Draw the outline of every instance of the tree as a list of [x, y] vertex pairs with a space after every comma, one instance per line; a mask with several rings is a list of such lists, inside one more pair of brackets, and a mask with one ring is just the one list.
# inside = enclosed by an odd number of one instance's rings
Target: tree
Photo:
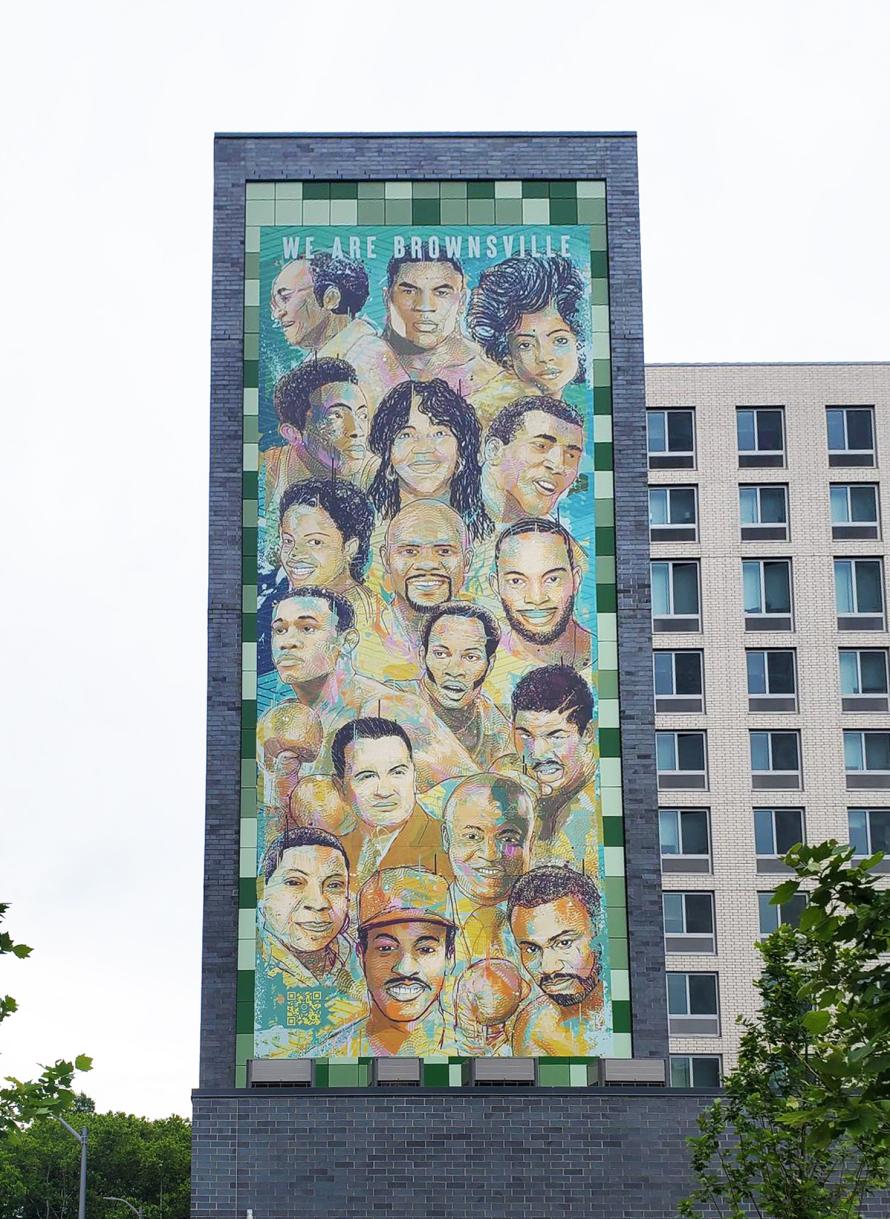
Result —
[[[90, 1147], [87, 1198], [87, 1212], [91, 1219], [127, 1219], [130, 1213], [124, 1206], [104, 1200], [109, 1196], [122, 1197], [143, 1210], [144, 1219], [189, 1219], [191, 1123], [176, 1115], [156, 1121], [123, 1113], [93, 1113], [81, 1101], [77, 1124], [87, 1126]], [[77, 1213], [79, 1170], [79, 1147], [56, 1121], [33, 1122], [27, 1129], [15, 1129], [0, 1141], [0, 1219], [74, 1219]]]
[[813, 846], [797, 845], [784, 859], [796, 876], [778, 887], [772, 901], [779, 906], [801, 891], [809, 898], [797, 928], [784, 924], [757, 945], [765, 964], [756, 985], [762, 1003], [756, 1018], [739, 1020], [744, 1028], [738, 1064], [725, 1083], [725, 1099], [717, 1100], [699, 1116], [699, 1136], [689, 1140], [697, 1186], [679, 1208], [686, 1218], [712, 1212], [729, 1219], [742, 1219], [751, 1214], [771, 1219], [858, 1219], [864, 1197], [890, 1184], [890, 966], [879, 958], [890, 951], [890, 890], [880, 888], [872, 871], [881, 854], [854, 863], [852, 848], [832, 841]]
[[[72, 1084], [76, 1071], [89, 1071], [93, 1061], [85, 1055], [78, 1055], [74, 1061], [58, 1060], [50, 1066], [44, 1066], [38, 1078], [32, 1081], [21, 1081], [13, 1077], [5, 1077], [6, 1086], [0, 1089], [0, 1135], [28, 1123], [37, 1117], [66, 1111], [75, 1099]], [[8, 932], [0, 930], [0, 956], [11, 955], [19, 959], [26, 959], [33, 950], [26, 945], [14, 942]], [[16, 1002], [10, 995], [0, 996], [0, 1023], [18, 1010]], [[0, 922], [4, 919], [8, 905], [0, 902]]]

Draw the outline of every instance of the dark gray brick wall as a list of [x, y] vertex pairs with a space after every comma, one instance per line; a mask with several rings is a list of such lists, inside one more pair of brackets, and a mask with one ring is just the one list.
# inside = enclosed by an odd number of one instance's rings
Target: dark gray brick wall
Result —
[[661, 1056], [667, 1051], [655, 786], [649, 624], [643, 361], [636, 144], [634, 135], [321, 136], [221, 136], [216, 138], [212, 304], [208, 705], [206, 825], [200, 1082], [203, 1087], [229, 1087], [234, 1071], [239, 793], [240, 677], [241, 356], [243, 288], [244, 188], [247, 181], [309, 179], [605, 179], [607, 183], [615, 437], [619, 640], [633, 1030], [636, 1055]]

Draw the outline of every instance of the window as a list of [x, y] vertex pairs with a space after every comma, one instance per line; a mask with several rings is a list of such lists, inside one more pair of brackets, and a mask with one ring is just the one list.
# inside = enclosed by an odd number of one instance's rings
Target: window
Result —
[[886, 649], [839, 649], [840, 686], [843, 711], [856, 712], [890, 712], [890, 700], [888, 696], [888, 654]]
[[743, 560], [743, 592], [745, 627], [747, 631], [792, 630], [791, 564], [789, 559]]
[[713, 892], [674, 892], [663, 892], [663, 911], [666, 952], [712, 953], [716, 951], [714, 927], [714, 905]]
[[678, 732], [658, 731], [656, 735], [657, 780], [659, 788], [681, 788], [704, 789], [707, 785], [705, 732]]
[[871, 407], [828, 407], [827, 414], [829, 466], [872, 466], [876, 464], [875, 455], [873, 411]]
[[789, 535], [788, 526], [788, 487], [782, 484], [740, 485], [739, 490], [741, 540], [787, 540]]
[[717, 973], [707, 973], [667, 972], [667, 988], [669, 1023], [670, 1035], [719, 1035], [719, 1021]]
[[783, 408], [738, 408], [737, 413], [737, 430], [739, 466], [743, 468], [760, 467], [780, 467], [785, 465], [784, 427]]
[[773, 891], [758, 892], [759, 922], [759, 932], [761, 936], [768, 935], [781, 924], [786, 924], [798, 927], [803, 911], [806, 907], [807, 901], [806, 895], [798, 893], [780, 906], [771, 904]]
[[721, 1056], [703, 1055], [670, 1055], [670, 1087], [678, 1088], [715, 1089], [720, 1087], [722, 1071]]
[[659, 829], [662, 872], [709, 872], [711, 868], [709, 822], [709, 814], [707, 808], [660, 808], [659, 813]]
[[833, 539], [875, 539], [880, 537], [877, 485], [869, 483], [831, 484], [830, 489], [830, 503]]
[[846, 730], [843, 734], [846, 785], [848, 789], [865, 788], [890, 788], [890, 731], [850, 731]]
[[781, 859], [794, 845], [805, 841], [804, 822], [804, 810], [800, 808], [767, 808], [759, 807], [754, 809], [754, 826], [756, 865], [758, 872], [788, 871]]
[[801, 787], [800, 744], [798, 731], [768, 730], [768, 731], [750, 731], [750, 747], [753, 788], [790, 788], [797, 789]]
[[885, 630], [882, 561], [876, 558], [834, 559], [837, 623], [839, 630]]
[[704, 711], [702, 666], [704, 657], [701, 651], [686, 650], [668, 651], [657, 650], [653, 654], [656, 708], [657, 712], [700, 712]]
[[672, 468], [691, 469], [695, 466], [694, 411], [689, 409], [647, 410], [647, 429], [649, 469], [668, 469]]
[[701, 628], [699, 588], [699, 566], [697, 561], [655, 561], [651, 565], [653, 628], [655, 632], [677, 631], [688, 632], [698, 632]]
[[662, 486], [649, 488], [650, 542], [697, 541], [697, 521], [696, 488], [692, 486]]
[[887, 857], [875, 865], [875, 872], [890, 872], [890, 808], [848, 808], [849, 840], [857, 857], [867, 857], [877, 852], [884, 852]]
[[793, 712], [797, 710], [795, 652], [791, 649], [769, 649], [765, 650], [750, 650], [746, 651], [747, 673], [748, 709], [752, 712]]

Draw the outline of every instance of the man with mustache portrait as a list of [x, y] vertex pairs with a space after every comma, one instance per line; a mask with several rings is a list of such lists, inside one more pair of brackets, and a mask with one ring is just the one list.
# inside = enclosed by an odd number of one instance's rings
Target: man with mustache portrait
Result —
[[421, 1056], [458, 1053], [451, 1014], [444, 1007], [442, 997], [446, 976], [454, 964], [456, 927], [447, 880], [420, 868], [398, 867], [375, 872], [362, 887], [358, 901], [358, 951], [367, 986], [370, 1014], [340, 1029], [313, 1047], [312, 1054], [320, 1056]]
[[604, 930], [604, 909], [600, 893], [591, 878], [567, 866], [538, 868], [520, 878], [512, 888], [508, 904], [510, 925], [524, 969], [542, 993], [518, 1013], [513, 1032], [513, 1053], [518, 1056], [609, 1055], [611, 1048], [611, 1032], [602, 969], [602, 938]]

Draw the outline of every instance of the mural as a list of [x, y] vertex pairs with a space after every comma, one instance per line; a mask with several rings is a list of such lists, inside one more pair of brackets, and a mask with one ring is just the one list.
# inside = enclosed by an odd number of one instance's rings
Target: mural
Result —
[[589, 229], [579, 225], [472, 227], [262, 227], [260, 236], [259, 433], [257, 595], [257, 916], [254, 1051], [257, 1057], [495, 1055], [598, 1056], [612, 1051], [612, 1017], [598, 749], [596, 603], [594, 548]]

